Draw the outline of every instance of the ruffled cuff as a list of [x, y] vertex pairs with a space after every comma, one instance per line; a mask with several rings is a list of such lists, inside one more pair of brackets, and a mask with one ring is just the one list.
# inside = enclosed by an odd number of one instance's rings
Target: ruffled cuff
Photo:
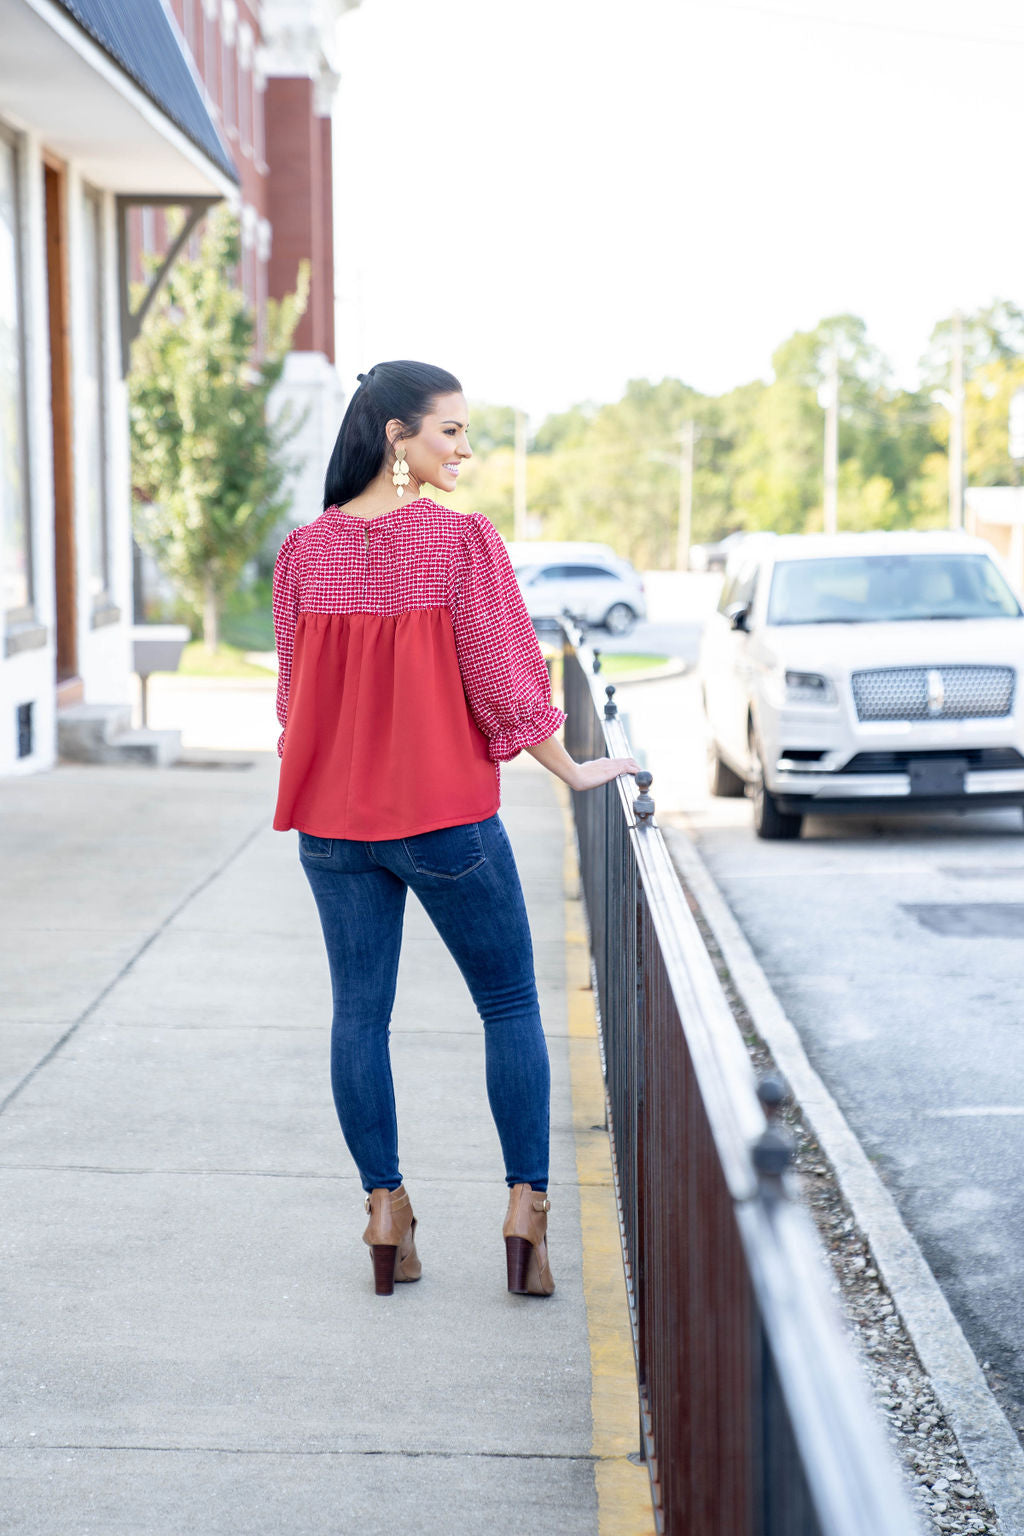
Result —
[[529, 719], [518, 722], [490, 738], [488, 749], [490, 759], [494, 762], [510, 761], [524, 748], [537, 745], [553, 736], [561, 727], [566, 718], [564, 712], [552, 705], [543, 705]]

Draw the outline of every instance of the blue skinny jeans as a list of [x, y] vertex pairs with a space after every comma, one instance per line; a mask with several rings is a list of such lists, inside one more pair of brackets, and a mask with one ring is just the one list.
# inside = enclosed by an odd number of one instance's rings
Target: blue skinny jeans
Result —
[[503, 1153], [508, 1186], [523, 1182], [546, 1189], [548, 1180], [550, 1075], [547, 1048], [540, 1017], [530, 932], [519, 876], [506, 831], [497, 815], [482, 822], [445, 828], [402, 839], [366, 842], [299, 834], [300, 860], [316, 901], [327, 950], [332, 986], [331, 1082], [339, 1123], [366, 1190], [400, 1186], [397, 1123], [389, 1045], [407, 889], [414, 891], [463, 974], [484, 1025], [487, 1095]]

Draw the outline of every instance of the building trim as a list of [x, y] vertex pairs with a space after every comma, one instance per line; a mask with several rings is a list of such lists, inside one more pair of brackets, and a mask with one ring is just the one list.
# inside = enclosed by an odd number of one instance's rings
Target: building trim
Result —
[[[225, 149], [225, 156], [230, 172], [218, 164], [190, 138], [142, 87], [138, 85], [101, 45], [93, 41], [91, 37], [56, 0], [20, 0], [89, 66], [104, 83], [110, 85], [204, 180], [208, 188], [224, 198], [238, 181], [238, 172]], [[44, 140], [49, 137], [45, 123], [27, 121], [5, 104], [5, 114], [8, 121], [35, 132]]]
[[[180, 43], [180, 35], [161, 0], [74, 0], [49, 0], [67, 14], [84, 35], [97, 45], [223, 174], [232, 175], [236, 169], [206, 107]], [[230, 29], [232, 8], [237, 18], [237, 0], [224, 0], [224, 26]]]

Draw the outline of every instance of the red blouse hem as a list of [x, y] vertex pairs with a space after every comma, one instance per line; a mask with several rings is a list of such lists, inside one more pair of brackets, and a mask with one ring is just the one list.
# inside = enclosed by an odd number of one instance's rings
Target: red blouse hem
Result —
[[464, 816], [446, 817], [440, 824], [433, 818], [429, 823], [389, 834], [387, 838], [364, 835], [353, 836], [351, 832], [337, 832], [298, 825], [294, 822], [281, 826], [275, 821], [273, 829], [283, 831], [294, 830], [308, 835], [335, 840], [357, 841], [370, 844], [388, 841], [396, 841], [453, 826], [469, 825], [491, 819], [500, 810], [500, 794], [491, 807]]

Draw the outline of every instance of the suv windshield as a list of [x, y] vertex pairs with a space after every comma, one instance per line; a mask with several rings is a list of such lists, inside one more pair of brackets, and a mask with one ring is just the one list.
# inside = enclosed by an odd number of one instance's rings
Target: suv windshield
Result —
[[995, 564], [985, 554], [954, 553], [858, 555], [779, 562], [774, 569], [767, 616], [768, 625], [778, 625], [1020, 617], [1021, 608]]

